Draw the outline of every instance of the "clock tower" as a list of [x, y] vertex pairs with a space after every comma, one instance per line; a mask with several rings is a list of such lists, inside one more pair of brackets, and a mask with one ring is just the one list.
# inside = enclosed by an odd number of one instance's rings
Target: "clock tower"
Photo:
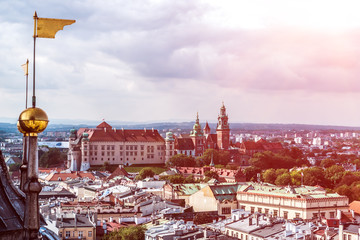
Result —
[[217, 144], [219, 148], [219, 149], [223, 149], [225, 150], [229, 149], [230, 143], [230, 130], [228, 120], [228, 116], [226, 113], [226, 109], [223, 102], [221, 109], [220, 107], [220, 113], [218, 117], [217, 130], [216, 128], [217, 136]]

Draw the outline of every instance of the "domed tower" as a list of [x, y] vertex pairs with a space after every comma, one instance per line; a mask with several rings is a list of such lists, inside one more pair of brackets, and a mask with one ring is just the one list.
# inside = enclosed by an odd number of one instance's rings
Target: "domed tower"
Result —
[[202, 130], [201, 126], [199, 122], [199, 116], [197, 112], [197, 118], [195, 123], [193, 127], [193, 131], [190, 132], [190, 137], [192, 140], [194, 145], [195, 155], [196, 156], [200, 156], [202, 155], [204, 151], [205, 137]]
[[69, 143], [69, 149], [67, 155], [67, 168], [71, 169], [69, 168], [71, 168], [72, 151], [74, 147], [74, 142], [76, 139], [77, 135], [77, 131], [76, 129], [72, 129], [70, 130]]
[[90, 168], [89, 157], [90, 153], [89, 155], [89, 134], [85, 132], [84, 131], [83, 136], [81, 143], [81, 162], [80, 171], [85, 171], [89, 169]]
[[175, 154], [174, 147], [175, 149], [174, 143], [175, 145], [175, 140], [172, 132], [168, 132], [166, 133], [165, 144], [165, 163]]
[[73, 129], [70, 130], [69, 143], [69, 147], [67, 161], [67, 167], [72, 171], [76, 171], [80, 170], [81, 159], [81, 155], [80, 144], [78, 140], [77, 142], [78, 137], [77, 134], [77, 130]]
[[230, 130], [228, 120], [228, 116], [226, 113], [226, 109], [223, 102], [221, 109], [220, 107], [220, 113], [218, 117], [217, 130], [216, 128], [217, 136], [217, 144], [220, 149], [224, 149], [226, 150], [229, 148], [230, 144]]

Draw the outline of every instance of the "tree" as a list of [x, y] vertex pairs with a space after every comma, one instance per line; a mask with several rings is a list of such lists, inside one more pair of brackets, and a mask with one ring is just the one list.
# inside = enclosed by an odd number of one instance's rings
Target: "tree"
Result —
[[335, 185], [339, 183], [342, 179], [345, 173], [345, 171], [343, 167], [338, 165], [333, 165], [325, 169], [325, 178], [326, 178], [332, 183]]
[[211, 178], [209, 179], [214, 179], [219, 180], [219, 176], [217, 172], [211, 171], [207, 171], [204, 173], [205, 177]]
[[355, 182], [356, 182], [360, 181], [360, 176], [356, 175], [355, 173], [349, 172], [345, 172], [342, 178], [338, 184], [338, 186], [345, 185], [349, 186]]
[[315, 185], [319, 185], [325, 187], [329, 184], [328, 183], [325, 178], [324, 175], [324, 170], [321, 168], [317, 167], [314, 167], [310, 168], [304, 169], [303, 173], [304, 175], [303, 180], [304, 178], [304, 185], [315, 186]]
[[144, 179], [148, 177], [152, 177], [156, 174], [155, 173], [150, 167], [146, 167], [142, 169], [140, 170], [142, 171], [140, 171], [138, 176], [137, 177], [138, 180], [140, 180]]
[[244, 172], [245, 176], [247, 181], [257, 181], [257, 174], [260, 174], [261, 173], [261, 169], [253, 166], [251, 166], [246, 168], [245, 167]]
[[119, 229], [119, 230], [111, 232], [108, 234], [104, 235], [103, 240], [129, 240], [127, 239], [136, 240], [141, 240], [145, 239], [145, 227], [143, 226], [138, 225], [136, 226], [124, 227]]
[[[161, 175], [160, 180], [164, 180], [168, 181], [173, 184], [181, 184], [186, 182], [187, 183], [191, 183], [187, 181], [190, 181], [190, 178], [188, 177], [185, 179], [182, 175], [178, 174], [174, 174], [176, 175], [162, 176]], [[195, 183], [195, 180], [194, 181]]]
[[197, 166], [201, 167], [207, 165], [208, 165], [211, 163], [211, 159], [213, 159], [214, 164], [217, 165], [227, 165], [230, 161], [230, 154], [228, 151], [211, 149], [206, 149], [201, 157], [198, 157], [196, 161], [197, 165]]
[[39, 166], [42, 167], [53, 167], [63, 165], [66, 161], [67, 159], [66, 154], [62, 153], [58, 148], [49, 148], [49, 151], [43, 153], [40, 158], [39, 161]]
[[252, 166], [259, 168], [263, 170], [271, 168], [277, 169], [280, 168], [284, 168], [289, 169], [297, 165], [296, 159], [291, 158], [290, 156], [271, 152], [272, 151], [265, 151], [263, 152], [259, 152], [254, 154], [252, 158], [249, 161]]
[[188, 156], [183, 154], [177, 154], [170, 158], [166, 163], [167, 166], [170, 167], [194, 167], [196, 164], [195, 160], [192, 156]]
[[283, 174], [278, 176], [275, 181], [275, 184], [278, 185], [283, 186], [291, 184], [291, 177], [289, 173], [283, 173]]
[[352, 192], [351, 187], [350, 187], [347, 185], [342, 185], [336, 188], [335, 189], [335, 190], [338, 194], [347, 196], [349, 199], [351, 203], [352, 197]]
[[262, 176], [264, 182], [271, 183], [269, 184], [274, 184], [277, 177], [275, 169], [271, 168], [266, 170], [265, 171]]
[[334, 160], [330, 159], [325, 159], [321, 161], [320, 166], [324, 168], [328, 168], [336, 164]]
[[301, 173], [298, 171], [294, 171], [296, 170], [290, 172], [291, 180], [292, 185], [297, 185], [297, 186], [301, 185]]

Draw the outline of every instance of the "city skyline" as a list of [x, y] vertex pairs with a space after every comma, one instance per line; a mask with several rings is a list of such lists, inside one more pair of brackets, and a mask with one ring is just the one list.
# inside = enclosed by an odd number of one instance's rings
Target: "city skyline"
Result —
[[228, 110], [229, 122], [318, 124], [325, 125], [360, 126], [360, 113], [357, 108], [360, 97], [360, 85], [357, 81], [359, 74], [357, 57], [360, 53], [360, 48], [357, 43], [360, 36], [360, 17], [356, 11], [360, 4], [355, 1], [282, 1], [229, 1], [222, 3], [215, 1], [193, 1], [189, 2], [173, 1], [89, 1], [85, 4], [80, 1], [66, 2], [62, 1], [42, 2], [2, 1], [0, 18], [3, 31], [0, 48], [2, 54], [0, 100], [4, 103], [0, 117], [16, 119], [25, 106], [25, 78], [20, 66], [30, 59], [29, 73], [32, 80], [33, 15], [36, 10], [39, 17], [53, 18], [76, 19], [76, 23], [57, 33], [55, 40], [41, 39], [37, 41], [36, 77], [37, 81], [37, 105], [48, 113], [49, 119], [81, 119], [132, 122], [194, 121], [198, 111], [200, 121], [216, 122], [218, 111], [223, 101]]

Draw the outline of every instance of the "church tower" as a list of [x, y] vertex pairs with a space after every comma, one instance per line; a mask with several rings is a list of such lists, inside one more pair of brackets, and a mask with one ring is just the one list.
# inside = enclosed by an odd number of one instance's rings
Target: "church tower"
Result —
[[172, 132], [168, 132], [166, 133], [165, 144], [165, 164], [172, 156], [176, 155], [175, 152], [175, 140]]
[[221, 109], [220, 107], [220, 113], [218, 117], [217, 130], [216, 128], [217, 136], [217, 144], [219, 148], [219, 149], [223, 149], [225, 150], [229, 149], [230, 143], [230, 130], [228, 120], [228, 116], [226, 113], [226, 109], [223, 102]]
[[200, 156], [202, 155], [204, 151], [205, 137], [202, 130], [201, 126], [199, 122], [199, 116], [197, 112], [197, 118], [195, 123], [193, 127], [193, 131], [190, 132], [190, 137], [192, 140], [194, 145], [195, 155], [196, 156]]
[[206, 124], [203, 130], [204, 131], [204, 135], [207, 137], [209, 134], [210, 136], [211, 130], [209, 126], [208, 122], [206, 122]]

